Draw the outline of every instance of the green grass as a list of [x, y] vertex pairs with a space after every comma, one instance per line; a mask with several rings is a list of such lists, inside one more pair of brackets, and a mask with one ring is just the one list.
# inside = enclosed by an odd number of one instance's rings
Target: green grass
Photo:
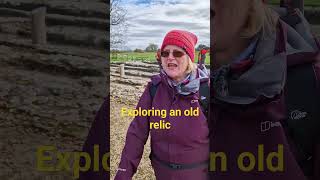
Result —
[[[320, 6], [320, 0], [304, 0], [304, 6]], [[269, 0], [269, 3], [272, 4], [279, 4], [280, 0]]]
[[113, 53], [113, 52], [109, 55], [111, 55], [111, 62], [116, 62], [121, 61], [119, 62], [130, 61], [143, 61], [141, 60], [155, 61], [155, 52], [146, 52], [142, 53], [130, 52], [123, 52]]
[[[111, 62], [119, 62], [136, 61], [156, 61], [155, 56], [156, 53], [154, 52], [146, 52], [142, 53], [130, 52], [122, 52], [114, 53], [116, 52], [111, 52], [110, 54]], [[209, 64], [210, 62], [210, 56], [208, 53], [206, 56], [206, 61], [205, 59], [206, 64]], [[198, 59], [198, 51], [196, 51], [195, 63]]]

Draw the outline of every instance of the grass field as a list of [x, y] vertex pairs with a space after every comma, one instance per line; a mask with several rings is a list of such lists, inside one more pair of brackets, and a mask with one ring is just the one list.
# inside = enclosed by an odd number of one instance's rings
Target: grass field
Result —
[[[320, 6], [320, 0], [304, 0], [304, 5], [307, 6]], [[270, 0], [268, 1], [272, 4], [279, 4], [280, 0]]]
[[[110, 60], [111, 58], [111, 62], [118, 62], [135, 61], [156, 61], [155, 58], [155, 52], [146, 52], [142, 53], [132, 52], [119, 52], [117, 53], [113, 52], [109, 55], [111, 55]], [[206, 56], [206, 64], [209, 64], [210, 62], [210, 56], [208, 53]], [[198, 59], [198, 51], [196, 51], [195, 63]]]

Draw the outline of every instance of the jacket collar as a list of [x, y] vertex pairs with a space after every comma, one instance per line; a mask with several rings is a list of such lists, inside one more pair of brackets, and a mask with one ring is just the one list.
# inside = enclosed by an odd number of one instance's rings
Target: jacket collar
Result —
[[[236, 104], [250, 104], [257, 100], [258, 96], [264, 96], [270, 98], [274, 97], [281, 92], [285, 84], [286, 74], [286, 55], [285, 48], [283, 49], [285, 41], [281, 41], [284, 37], [284, 31], [282, 27], [278, 27], [277, 33], [273, 34], [268, 37], [263, 37], [260, 33], [259, 42], [257, 45], [255, 55], [251, 59], [245, 60], [240, 64], [230, 64], [220, 68], [213, 79], [213, 86], [215, 97], [219, 100], [229, 103]], [[234, 72], [239, 73], [234, 77]]]
[[170, 88], [175, 92], [175, 94], [187, 95], [194, 94], [199, 91], [200, 85], [200, 83], [209, 81], [209, 76], [207, 73], [207, 71], [202, 70], [199, 68], [197, 68], [197, 70], [191, 73], [182, 81], [178, 83], [174, 83], [168, 76], [165, 72], [164, 70], [161, 70], [159, 75], [154, 75], [156, 76], [151, 77], [152, 83], [155, 85], [159, 84], [160, 82], [164, 82]]
[[[213, 83], [214, 97], [221, 101], [234, 104], [250, 104], [256, 101], [260, 97], [272, 98], [280, 94], [284, 88], [286, 80], [287, 64], [297, 64], [297, 60], [291, 57], [290, 61], [295, 60], [295, 62], [287, 62], [287, 57], [293, 55], [297, 57], [298, 53], [304, 52], [309, 53], [310, 56], [315, 56], [317, 49], [315, 49], [301, 36], [292, 28], [283, 21], [279, 20], [276, 33], [266, 37], [260, 33], [260, 38], [257, 44], [256, 50], [252, 61], [244, 60], [242, 63], [238, 64], [233, 63], [222, 67], [214, 74], [212, 82]], [[305, 56], [299, 59], [300, 63], [306, 62], [309, 56]]]

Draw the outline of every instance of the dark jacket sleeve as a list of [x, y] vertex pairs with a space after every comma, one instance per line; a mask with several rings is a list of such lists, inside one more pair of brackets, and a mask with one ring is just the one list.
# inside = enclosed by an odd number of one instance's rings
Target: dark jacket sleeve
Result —
[[[110, 102], [109, 95], [104, 101], [97, 114], [96, 115], [95, 119], [93, 122], [90, 130], [84, 145], [83, 148], [83, 152], [87, 152], [90, 156], [92, 159], [94, 156], [94, 145], [99, 145], [99, 158], [101, 162], [101, 160], [104, 154], [109, 153], [110, 149], [110, 112], [109, 108], [110, 106], [109, 104]], [[85, 172], [80, 172], [80, 180], [110, 180], [109, 171], [107, 171], [103, 168], [102, 163], [99, 162], [99, 171], [94, 172], [96, 171], [93, 170], [93, 166], [91, 166], [90, 170]], [[85, 162], [81, 159], [80, 163], [83, 167]], [[108, 158], [108, 167], [110, 164], [110, 158]]]
[[[122, 154], [120, 163], [116, 175], [115, 180], [131, 180], [136, 171], [141, 159], [143, 154], [144, 146], [148, 138], [149, 132], [149, 117], [143, 116], [136, 116], [131, 123], [129, 127], [127, 132], [125, 145]], [[151, 96], [149, 90], [151, 82], [149, 83], [141, 97], [136, 108], [147, 109], [151, 109], [152, 101]]]
[[[315, 146], [315, 154], [314, 171], [314, 180], [319, 180], [320, 178], [320, 140], [318, 140], [316, 145]], [[318, 96], [320, 99], [320, 55], [318, 55], [317, 59], [314, 65], [314, 70], [316, 75], [317, 83], [317, 88], [319, 93]], [[320, 112], [320, 107], [318, 107], [318, 108]], [[319, 131], [319, 135], [320, 137], [320, 133]]]

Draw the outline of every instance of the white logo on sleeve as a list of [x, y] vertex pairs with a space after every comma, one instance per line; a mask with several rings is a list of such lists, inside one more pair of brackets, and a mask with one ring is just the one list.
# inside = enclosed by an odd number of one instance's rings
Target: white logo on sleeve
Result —
[[125, 169], [119, 168], [116, 170], [125, 172], [127, 170]]
[[191, 104], [198, 102], [198, 100], [197, 99], [193, 99], [192, 101], [191, 99]]
[[291, 112], [290, 115], [290, 119], [294, 120], [298, 120], [306, 117], [307, 116], [307, 112], [303, 112], [298, 110], [295, 110]]
[[280, 122], [276, 122], [264, 121], [266, 122], [261, 122], [260, 127], [261, 132], [265, 132], [269, 130], [274, 127], [281, 127], [281, 123]]

